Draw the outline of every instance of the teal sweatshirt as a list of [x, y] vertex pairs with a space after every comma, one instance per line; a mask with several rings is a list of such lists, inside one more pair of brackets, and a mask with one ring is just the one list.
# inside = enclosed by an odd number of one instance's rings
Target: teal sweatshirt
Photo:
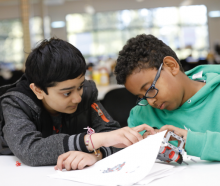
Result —
[[[194, 96], [189, 99], [180, 107], [172, 111], [166, 110], [162, 110], [154, 108], [149, 105], [145, 106], [136, 106], [131, 110], [130, 115], [128, 119], [128, 123], [129, 127], [134, 127], [145, 123], [150, 126], [160, 128], [165, 125], [172, 125], [176, 127], [188, 130], [187, 138], [185, 148], [187, 154], [199, 157], [203, 160], [207, 160], [220, 161], [220, 94], [220, 65], [201, 65], [203, 66], [198, 66], [191, 70], [186, 72], [186, 74], [191, 80], [193, 75], [203, 71], [202, 76], [196, 79], [202, 80], [206, 80], [206, 85], [201, 88]], [[144, 130], [140, 133], [143, 134]]]

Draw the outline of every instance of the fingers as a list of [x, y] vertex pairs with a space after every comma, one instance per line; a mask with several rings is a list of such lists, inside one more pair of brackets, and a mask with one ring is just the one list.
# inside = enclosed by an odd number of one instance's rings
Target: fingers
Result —
[[[161, 131], [167, 130], [167, 133], [166, 134], [170, 131], [174, 132], [175, 134], [181, 137], [186, 141], [187, 135], [187, 130], [186, 130], [172, 126], [173, 125], [167, 125], [163, 126], [160, 130]], [[171, 137], [170, 141], [175, 140], [175, 138]]]
[[134, 137], [128, 134], [124, 133], [124, 135], [119, 137], [120, 144], [122, 144], [126, 147], [131, 145], [136, 142], [135, 141], [134, 138], [132, 143], [132, 139], [130, 139]]
[[143, 134], [143, 137], [144, 139], [148, 137], [150, 134], [151, 136], [151, 133], [147, 131]]
[[162, 127], [161, 127], [160, 131], [159, 129], [160, 132], [166, 130], [170, 131], [174, 131], [178, 128], [171, 125], [166, 125]]
[[[142, 135], [137, 131], [133, 128], [126, 127], [128, 128], [126, 129], [130, 132], [129, 133], [136, 137], [135, 142], [137, 142], [141, 140], [143, 139]], [[136, 140], [137, 138], [137, 141]]]
[[[164, 135], [167, 136], [167, 133], [170, 131], [174, 132], [177, 136], [179, 134], [175, 133], [175, 132], [177, 128], [171, 125], [166, 125], [160, 128], [162, 129], [158, 130], [161, 132], [167, 130], [166, 134]], [[170, 141], [175, 141], [176, 139], [175, 138], [171, 136], [169, 140]]]
[[81, 170], [87, 166], [87, 164], [84, 158], [78, 163], [78, 170]]
[[[57, 164], [54, 168], [56, 170], [62, 170], [64, 167], [67, 171], [79, 169], [80, 170], [84, 168], [84, 167], [88, 165], [88, 166], [92, 165], [99, 160], [98, 159], [94, 154], [88, 154], [83, 152], [77, 151], [70, 151], [67, 153], [63, 154], [60, 156], [59, 156]], [[61, 166], [62, 168], [60, 168]]]
[[82, 156], [76, 156], [75, 158], [71, 163], [70, 165], [69, 163], [66, 169], [67, 170], [72, 170], [70, 169], [74, 170], [78, 169], [78, 164], [82, 161], [84, 157]]
[[59, 156], [57, 162], [57, 167], [56, 165], [57, 169], [62, 171], [63, 167], [63, 164], [66, 159], [70, 156], [70, 152], [66, 152], [68, 153], [65, 153]]
[[95, 154], [90, 154], [86, 156], [82, 159], [81, 160], [78, 164], [78, 169], [80, 170], [86, 167], [86, 166], [90, 166], [94, 164], [94, 163], [98, 161], [98, 159]]
[[140, 125], [136, 127], [132, 128], [134, 130], [138, 132], [140, 132], [144, 130], [146, 130], [150, 132], [151, 134], [155, 134], [155, 132], [153, 128], [146, 124], [141, 124], [143, 125]]
[[135, 130], [133, 129], [135, 128], [124, 127], [123, 129], [124, 131], [122, 135], [121, 141], [122, 140], [123, 140], [123, 144], [126, 144], [124, 145], [129, 146], [142, 140], [143, 138], [141, 134], [140, 134]]
[[[133, 128], [125, 127], [121, 129], [123, 131], [120, 136], [118, 140], [116, 141], [120, 141], [120, 144], [124, 144], [125, 147], [129, 146], [137, 142], [142, 140], [143, 138], [144, 137], [140, 134], [138, 133], [141, 131], [148, 129], [148, 130], [150, 134], [154, 134], [155, 133], [153, 128], [145, 124], [138, 126]], [[153, 129], [153, 133], [152, 131]]]
[[66, 168], [66, 170], [78, 170], [76, 169], [80, 170], [86, 167], [87, 166], [93, 165], [94, 163], [98, 161], [98, 160], [95, 154], [89, 154], [81, 152], [79, 152], [75, 158], [71, 161], [71, 163], [68, 162]]

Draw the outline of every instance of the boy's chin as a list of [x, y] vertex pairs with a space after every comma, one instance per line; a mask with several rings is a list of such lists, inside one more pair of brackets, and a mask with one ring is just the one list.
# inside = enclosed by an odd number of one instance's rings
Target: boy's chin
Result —
[[75, 109], [67, 109], [63, 111], [61, 111], [61, 113], [70, 114], [72, 114], [76, 112], [77, 108]]
[[169, 105], [171, 106], [167, 106], [165, 109], [165, 110], [169, 110], [170, 111], [175, 110], [179, 108], [179, 106], [175, 105]]
[[69, 114], [72, 114], [76, 112], [76, 110], [74, 111], [66, 111], [61, 113]]

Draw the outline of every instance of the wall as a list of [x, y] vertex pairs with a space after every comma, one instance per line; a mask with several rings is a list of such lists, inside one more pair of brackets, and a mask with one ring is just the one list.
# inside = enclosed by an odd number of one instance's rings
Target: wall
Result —
[[[134, 0], [68, 0], [64, 4], [60, 5], [48, 5], [46, 8], [46, 14], [50, 17], [52, 22], [55, 21], [65, 21], [65, 15], [72, 13], [84, 13], [84, 9], [85, 5], [89, 3], [94, 7], [97, 12], [112, 11], [126, 9], [130, 9], [151, 8], [160, 7], [179, 6], [183, 0], [171, 0], [167, 1], [161, 0], [155, 0], [153, 1], [145, 0], [139, 3]], [[0, 19], [7, 19], [20, 17], [19, 2], [18, 0], [10, 1], [0, 0]], [[208, 18], [209, 32], [209, 42], [211, 49], [212, 49], [215, 42], [220, 42], [220, 18]], [[193, 4], [196, 5], [203, 4], [207, 6], [208, 12], [212, 10], [220, 10], [220, 0], [193, 0]], [[51, 32], [52, 36], [56, 36], [66, 40], [66, 27], [62, 28], [58, 28], [54, 29], [52, 27]], [[32, 1], [32, 7], [31, 5], [32, 16], [41, 16], [41, 10], [40, 1]]]

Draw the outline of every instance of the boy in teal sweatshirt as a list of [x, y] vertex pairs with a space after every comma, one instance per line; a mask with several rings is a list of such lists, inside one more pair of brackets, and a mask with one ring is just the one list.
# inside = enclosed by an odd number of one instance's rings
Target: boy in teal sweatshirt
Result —
[[[220, 161], [220, 111], [219, 107], [220, 103], [220, 65], [207, 65], [199, 66], [185, 73], [178, 58], [172, 49], [152, 35], [147, 35], [143, 34], [130, 39], [119, 53], [115, 70], [116, 77], [119, 84], [124, 84], [129, 91], [138, 97], [137, 104], [131, 111], [128, 120], [129, 127], [134, 127], [145, 123], [161, 131], [165, 130], [172, 131], [186, 140], [185, 149], [188, 155], [197, 156], [204, 160]], [[141, 135], [147, 136], [148, 132], [142, 131]]]

